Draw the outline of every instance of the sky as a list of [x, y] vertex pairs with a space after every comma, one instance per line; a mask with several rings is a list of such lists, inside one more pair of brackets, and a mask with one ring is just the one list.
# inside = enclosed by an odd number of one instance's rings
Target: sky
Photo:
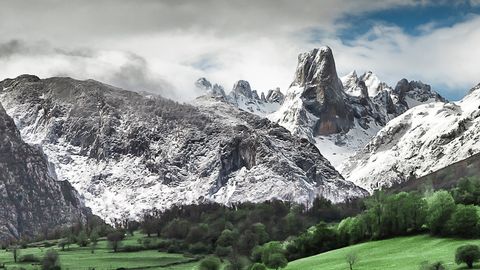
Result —
[[400, 79], [419, 80], [430, 85], [449, 100], [458, 100], [471, 88], [480, 82], [480, 0], [437, 1], [421, 0], [386, 0], [382, 1], [348, 0], [154, 0], [0, 0], [0, 78], [14, 77], [27, 73], [42, 77], [68, 76], [80, 79], [93, 79], [131, 90], [154, 92], [179, 101], [188, 101], [200, 94], [193, 84], [197, 78], [204, 77], [225, 87], [228, 92], [236, 81], [241, 79], [249, 81], [253, 89], [265, 92], [279, 86], [285, 92], [293, 79], [298, 54], [325, 45], [332, 47], [338, 73], [342, 76], [354, 70], [359, 74], [371, 70], [382, 80], [393, 87]]

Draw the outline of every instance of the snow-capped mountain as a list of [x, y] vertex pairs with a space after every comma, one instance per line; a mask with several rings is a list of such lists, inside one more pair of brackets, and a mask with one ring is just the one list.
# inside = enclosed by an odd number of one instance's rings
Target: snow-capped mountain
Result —
[[401, 80], [394, 89], [379, 80], [374, 73], [368, 72], [358, 77], [355, 71], [339, 79], [332, 51], [329, 47], [323, 47], [299, 55], [297, 67], [293, 82], [287, 92], [282, 106], [275, 112], [269, 115], [268, 118], [287, 128], [295, 135], [306, 138], [315, 143], [321, 152], [337, 168], [342, 168], [341, 164], [358, 150], [364, 147], [375, 134], [389, 121], [404, 112], [410, 107], [420, 104], [435, 101], [444, 101], [444, 99], [436, 93], [427, 85], [420, 82]]
[[[378, 188], [391, 186], [394, 184], [403, 182], [413, 177], [417, 178], [445, 167], [453, 163], [467, 158], [480, 151], [480, 84], [471, 90], [469, 94], [460, 101], [452, 103], [437, 102], [416, 106], [388, 123], [371, 141], [365, 148], [349, 159], [342, 172], [346, 178], [371, 191]], [[405, 81], [399, 86], [406, 86]], [[417, 100], [418, 96], [412, 98]]]
[[[59, 180], [69, 180], [85, 198], [86, 204], [97, 214], [105, 218], [117, 217], [125, 213], [138, 214], [144, 209], [169, 207], [173, 204], [212, 201], [224, 203], [240, 201], [261, 201], [274, 198], [309, 203], [318, 195], [336, 201], [367, 194], [364, 190], [345, 180], [309, 141], [292, 136], [286, 129], [265, 119], [238, 109], [228, 103], [207, 95], [198, 99], [195, 105], [180, 104], [157, 96], [148, 96], [120, 89], [91, 80], [81, 81], [68, 78], [58, 78], [40, 79], [34, 76], [27, 75], [1, 81], [0, 99], [9, 114], [14, 118], [24, 140], [42, 146], [50, 161], [54, 162]], [[247, 83], [238, 83], [234, 93], [249, 95]]]
[[217, 100], [222, 100], [240, 109], [263, 117], [277, 110], [283, 102], [284, 96], [278, 87], [274, 90], [269, 90], [266, 96], [263, 91], [259, 97], [257, 90], [252, 90], [248, 81], [240, 80], [235, 83], [230, 93], [226, 95], [223, 87], [217, 84], [212, 84], [205, 78], [200, 78], [195, 83], [196, 87], [205, 91], [207, 97], [211, 97]]
[[22, 140], [13, 120], [6, 113], [4, 109], [0, 103], [0, 226], [0, 243], [4, 244], [24, 237], [30, 237], [47, 230], [51, 230], [58, 226], [65, 226], [84, 219], [88, 211], [84, 206], [76, 192], [67, 181], [57, 181], [55, 172], [51, 165], [40, 148], [28, 145]]

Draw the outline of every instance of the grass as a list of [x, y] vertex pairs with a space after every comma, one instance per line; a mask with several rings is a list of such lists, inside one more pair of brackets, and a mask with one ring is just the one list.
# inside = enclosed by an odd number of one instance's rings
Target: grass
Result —
[[[25, 249], [21, 249], [19, 256], [31, 254], [41, 258], [48, 250], [53, 248], [58, 251], [63, 270], [86, 270], [90, 269], [101, 270], [107, 270], [120, 268], [133, 269], [150, 269], [155, 270], [159, 269], [182, 270], [187, 270], [196, 269], [198, 262], [191, 262], [192, 258], [186, 257], [181, 254], [175, 254], [160, 252], [156, 250], [148, 250], [136, 252], [120, 252], [114, 253], [108, 247], [108, 243], [104, 239], [99, 241], [93, 255], [90, 247], [80, 247], [76, 245], [71, 245], [70, 249], [62, 251], [56, 246], [50, 248], [38, 247], [30, 247]], [[14, 263], [12, 253], [4, 250], [0, 250], [0, 263], [4, 263], [8, 270], [14, 267], [22, 267], [29, 270], [40, 269], [39, 265], [34, 265], [30, 263]], [[138, 233], [133, 236], [129, 236], [123, 241], [123, 245], [140, 245], [137, 241], [145, 236]], [[152, 237], [152, 240], [156, 239]]]
[[[288, 264], [286, 270], [315, 270], [319, 269], [338, 270], [342, 270], [349, 269], [345, 259], [346, 255], [350, 253], [357, 254], [359, 260], [353, 267], [354, 270], [362, 270], [389, 269], [404, 270], [418, 269], [423, 261], [427, 261], [431, 262], [442, 261], [447, 267], [447, 269], [466, 269], [465, 265], [455, 265], [454, 258], [456, 248], [464, 244], [475, 244], [480, 245], [480, 240], [464, 240], [444, 238], [436, 238], [426, 235], [420, 235], [409, 237], [399, 237], [393, 239], [369, 242], [331, 251], [314, 256], [293, 261]], [[478, 264], [475, 269], [480, 269], [480, 264]]]

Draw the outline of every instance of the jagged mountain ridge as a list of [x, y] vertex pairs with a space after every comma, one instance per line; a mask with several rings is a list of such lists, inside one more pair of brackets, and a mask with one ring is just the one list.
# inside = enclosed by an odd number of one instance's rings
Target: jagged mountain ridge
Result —
[[293, 82], [287, 91], [285, 99], [280, 109], [269, 115], [269, 119], [285, 127], [295, 135], [306, 138], [315, 143], [324, 156], [331, 161], [336, 168], [342, 170], [342, 164], [347, 158], [366, 145], [371, 138], [389, 121], [404, 112], [411, 106], [434, 101], [445, 101], [441, 96], [431, 90], [430, 86], [419, 82], [401, 80], [393, 90], [385, 83], [380, 81], [371, 71], [359, 77], [353, 72], [341, 79], [337, 75], [335, 63], [332, 51], [328, 46], [298, 55], [298, 63]]
[[25, 237], [31, 237], [46, 230], [51, 230], [59, 226], [65, 226], [83, 220], [88, 211], [84, 206], [78, 194], [67, 181], [57, 181], [55, 173], [41, 149], [27, 144], [22, 139], [13, 121], [6, 113], [2, 105], [0, 103], [0, 243], [5, 243]]
[[177, 203], [193, 203], [201, 201], [214, 201], [225, 203], [240, 201], [261, 201], [275, 198], [307, 203], [319, 195], [337, 202], [352, 197], [362, 196], [367, 193], [346, 180], [337, 172], [312, 144], [305, 140], [292, 136], [285, 128], [252, 114], [244, 112], [228, 104], [208, 95], [197, 100], [195, 106], [182, 104], [154, 96], [148, 96], [120, 89], [91, 80], [79, 81], [68, 78], [51, 78], [42, 80], [34, 76], [22, 76], [1, 82], [0, 100], [16, 122], [24, 139], [32, 143], [41, 144], [49, 158], [55, 164], [59, 179], [68, 179], [85, 198], [86, 204], [97, 214], [107, 219], [127, 213], [140, 214], [142, 210], [156, 207], [161, 209]]
[[242, 80], [237, 81], [228, 95], [225, 92], [223, 87], [217, 84], [213, 84], [205, 78], [201, 77], [195, 82], [195, 86], [205, 92], [205, 95], [228, 103], [240, 109], [263, 117], [277, 110], [283, 102], [284, 96], [280, 89], [281, 88], [272, 89], [268, 91], [266, 97], [263, 92], [259, 95], [257, 91], [252, 89], [248, 81]]
[[343, 171], [344, 176], [370, 191], [375, 189], [392, 186], [406, 181], [412, 178], [418, 178], [443, 168], [451, 164], [465, 159], [480, 152], [480, 92], [480, 84], [475, 87], [460, 102], [448, 103], [439, 102], [416, 106], [388, 123], [367, 145], [367, 146], [349, 159]]

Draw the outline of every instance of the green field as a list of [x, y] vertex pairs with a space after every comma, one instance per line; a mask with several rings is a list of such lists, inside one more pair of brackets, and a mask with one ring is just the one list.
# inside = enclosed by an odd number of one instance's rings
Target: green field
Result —
[[[314, 256], [297, 260], [289, 263], [286, 270], [317, 270], [321, 269], [336, 270], [342, 270], [349, 269], [345, 259], [346, 255], [353, 252], [358, 256], [358, 263], [354, 265], [354, 270], [394, 269], [399, 270], [403, 269], [408, 270], [415, 269], [419, 269], [421, 262], [426, 261], [440, 261], [444, 262], [448, 269], [466, 269], [461, 265], [456, 265], [454, 261], [454, 254], [457, 247], [464, 244], [480, 244], [480, 240], [461, 240], [442, 238], [436, 238], [424, 235], [409, 237], [402, 237], [386, 240], [368, 242], [324, 253]], [[480, 269], [479, 263], [475, 269]]]
[[[150, 250], [135, 252], [120, 252], [114, 253], [109, 249], [105, 240], [100, 240], [94, 254], [91, 253], [90, 247], [82, 248], [76, 245], [71, 245], [69, 250], [62, 251], [56, 246], [50, 248], [38, 247], [31, 247], [20, 250], [19, 255], [33, 254], [38, 257], [43, 257], [47, 250], [52, 248], [58, 251], [62, 268], [66, 270], [86, 270], [90, 269], [101, 270], [105, 270], [116, 269], [121, 267], [129, 269], [149, 269], [156, 270], [160, 269], [183, 270], [187, 270], [196, 269], [198, 262], [192, 262], [192, 257], [186, 257], [181, 254], [175, 254], [160, 252], [154, 250]], [[12, 253], [4, 250], [0, 250], [0, 264], [4, 262], [7, 269], [11, 269], [15, 266], [22, 267], [29, 270], [40, 269], [39, 264], [25, 263], [14, 264]], [[136, 235], [127, 237], [123, 244], [126, 245], [141, 245], [136, 241], [144, 235], [137, 234]], [[173, 263], [179, 263], [175, 265], [170, 265]]]

